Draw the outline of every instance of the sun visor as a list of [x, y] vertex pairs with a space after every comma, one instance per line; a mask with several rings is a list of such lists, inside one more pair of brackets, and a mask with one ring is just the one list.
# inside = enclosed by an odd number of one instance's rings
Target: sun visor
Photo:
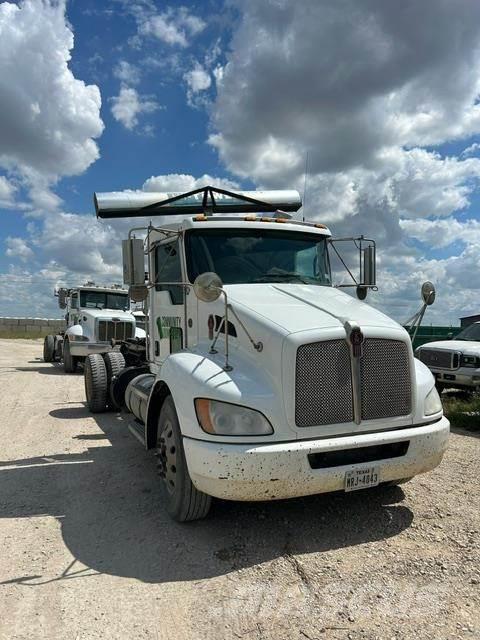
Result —
[[249, 213], [281, 211], [296, 212], [302, 205], [300, 194], [295, 190], [247, 191], [232, 192], [212, 187], [205, 187], [188, 193], [174, 192], [147, 192], [133, 191], [98, 193], [94, 193], [94, 201], [97, 218], [120, 218], [150, 216], [177, 215], [186, 215], [204, 213]]

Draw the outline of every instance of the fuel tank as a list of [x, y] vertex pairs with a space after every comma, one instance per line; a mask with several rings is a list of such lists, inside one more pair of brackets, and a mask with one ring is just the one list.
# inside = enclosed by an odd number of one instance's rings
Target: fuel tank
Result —
[[148, 401], [151, 390], [155, 380], [155, 375], [151, 373], [144, 373], [133, 378], [130, 383], [129, 383], [125, 392], [125, 404], [127, 409], [141, 422], [145, 425], [147, 411]]

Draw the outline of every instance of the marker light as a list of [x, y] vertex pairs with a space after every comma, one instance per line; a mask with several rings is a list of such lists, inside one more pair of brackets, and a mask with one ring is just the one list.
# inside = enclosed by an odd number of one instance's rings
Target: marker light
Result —
[[442, 405], [441, 400], [436, 388], [434, 386], [426, 397], [424, 405], [424, 415], [428, 416], [439, 413], [443, 409]]

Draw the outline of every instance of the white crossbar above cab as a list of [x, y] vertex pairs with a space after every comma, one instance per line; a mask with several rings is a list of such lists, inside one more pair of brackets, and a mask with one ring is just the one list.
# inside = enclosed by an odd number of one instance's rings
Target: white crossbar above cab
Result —
[[295, 190], [253, 191], [242, 191], [234, 192], [209, 186], [185, 193], [173, 192], [160, 193], [131, 191], [100, 193], [94, 193], [94, 200], [97, 217], [104, 218], [115, 218], [172, 215], [183, 215], [203, 213], [209, 214], [216, 213], [244, 213], [271, 212], [279, 210], [287, 212], [295, 212], [301, 207], [302, 203], [299, 193]]

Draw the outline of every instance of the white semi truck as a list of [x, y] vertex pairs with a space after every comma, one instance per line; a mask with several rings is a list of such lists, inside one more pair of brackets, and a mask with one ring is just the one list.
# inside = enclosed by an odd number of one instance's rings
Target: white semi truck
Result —
[[[50, 362], [63, 360], [65, 373], [74, 373], [79, 363], [84, 361], [85, 357], [93, 353], [100, 353], [104, 354], [118, 350], [117, 343], [134, 338], [145, 339], [145, 331], [136, 327], [135, 317], [130, 310], [130, 298], [127, 290], [115, 285], [110, 287], [96, 286], [92, 281], [82, 286], [70, 289], [62, 288], [56, 292], [60, 308], [65, 310], [66, 330], [60, 334], [46, 336], [44, 342], [44, 361]], [[112, 362], [118, 357], [111, 356]]]
[[[97, 214], [101, 218], [176, 215], [176, 223], [143, 228], [144, 240], [133, 236], [141, 229], [133, 229], [124, 244], [124, 277], [134, 300], [144, 299], [148, 318], [147, 341], [128, 341], [120, 347], [127, 366], [113, 375], [101, 354], [88, 355], [85, 365], [86, 398], [91, 411], [103, 411], [109, 406], [124, 407], [134, 415], [128, 429], [156, 455], [168, 512], [179, 522], [205, 517], [213, 497], [234, 500], [271, 500], [334, 491], [348, 491], [404, 481], [438, 466], [448, 443], [449, 428], [430, 370], [414, 357], [408, 333], [389, 317], [333, 286], [329, 255], [339, 247], [324, 224], [297, 221], [288, 214], [302, 206], [298, 192], [233, 192], [207, 187], [184, 194], [107, 193], [94, 196]], [[360, 256], [360, 278], [349, 271], [361, 300], [375, 284], [375, 243], [362, 237], [353, 240]]]

